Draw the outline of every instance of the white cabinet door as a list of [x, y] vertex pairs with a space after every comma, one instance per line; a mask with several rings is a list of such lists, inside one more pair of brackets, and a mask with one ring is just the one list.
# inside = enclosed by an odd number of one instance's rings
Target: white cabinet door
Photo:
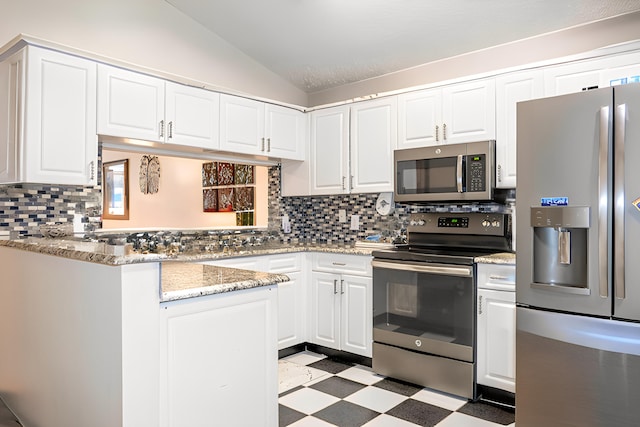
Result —
[[478, 289], [478, 317], [477, 380], [478, 384], [482, 384], [515, 393], [515, 325], [516, 317], [515, 300], [515, 292], [508, 292], [484, 289]]
[[600, 80], [600, 69], [601, 65], [598, 59], [593, 61], [587, 61], [565, 65], [550, 67], [545, 69], [545, 96], [555, 96], [578, 92], [599, 87]]
[[442, 139], [446, 143], [461, 143], [495, 139], [495, 79], [487, 79], [443, 87]]
[[351, 107], [350, 160], [350, 191], [355, 193], [393, 191], [393, 150], [396, 146], [397, 132], [397, 101], [395, 97], [391, 97], [377, 100], [362, 102]]
[[321, 272], [312, 272], [311, 276], [310, 291], [311, 314], [310, 323], [310, 334], [309, 338], [312, 343], [335, 349], [340, 349], [340, 298], [339, 289], [340, 275]]
[[306, 119], [303, 112], [289, 108], [279, 106], [270, 104], [265, 104], [265, 130], [266, 142], [264, 147], [261, 145], [262, 154], [272, 157], [295, 160], [305, 160], [306, 126]]
[[535, 70], [531, 71], [514, 73], [501, 76], [496, 79], [496, 114], [497, 120], [496, 151], [496, 186], [500, 188], [515, 188], [516, 184], [516, 110], [517, 102], [544, 97], [544, 75], [542, 71]]
[[6, 183], [19, 182], [18, 169], [18, 146], [20, 142], [20, 128], [24, 115], [23, 99], [25, 90], [24, 86], [26, 55], [27, 50], [23, 49], [0, 63], [0, 183]]
[[440, 142], [440, 137], [442, 118], [442, 89], [434, 89], [403, 94], [398, 96], [398, 138], [397, 149], [413, 148], [434, 145]]
[[[224, 426], [276, 426], [278, 421], [277, 386], [276, 287], [264, 287], [166, 303], [160, 305], [160, 389], [161, 427], [202, 426], [214, 424]], [[251, 402], [251, 410], [247, 410], [246, 402]]]
[[15, 123], [23, 131], [10, 130], [16, 144], [17, 166], [18, 177], [21, 182], [29, 182], [76, 185], [95, 185], [97, 174], [97, 159], [98, 143], [96, 131], [96, 64], [91, 61], [35, 47], [27, 46], [26, 76], [22, 83], [24, 99], [17, 102], [24, 102], [24, 115], [21, 123]]
[[166, 82], [165, 91], [165, 138], [168, 143], [211, 149], [219, 149], [219, 107], [220, 97], [218, 93], [202, 89], [170, 82]]
[[372, 300], [372, 279], [369, 277], [342, 275], [340, 279], [341, 313], [341, 349], [353, 353], [368, 357], [372, 357], [372, 321], [373, 317]]
[[613, 86], [621, 84], [635, 83], [640, 82], [640, 53], [631, 53], [633, 54], [620, 55], [616, 57], [616, 61], [610, 60], [608, 61], [607, 68], [602, 71], [600, 75], [600, 87], [604, 87]]
[[97, 177], [97, 159], [98, 143], [96, 129], [96, 63], [81, 58], [31, 46], [29, 46], [3, 62], [0, 72], [3, 79], [1, 94], [4, 103], [0, 108], [0, 121], [3, 125], [0, 136], [0, 181], [5, 182], [27, 182], [66, 185], [95, 185]]
[[305, 342], [305, 327], [306, 323], [305, 319], [306, 313], [304, 301], [304, 290], [303, 275], [300, 271], [284, 273], [290, 278], [290, 281], [278, 284], [278, 350]]
[[232, 152], [251, 154], [257, 154], [262, 152], [262, 143], [266, 144], [264, 137], [264, 103], [250, 99], [230, 95], [222, 94], [220, 97], [220, 149]]
[[349, 192], [348, 166], [349, 158], [349, 106], [340, 106], [311, 112], [311, 150], [310, 154], [311, 172], [310, 193], [314, 195], [329, 194], [343, 194]]
[[166, 125], [164, 118], [165, 82], [161, 79], [102, 64], [98, 68], [98, 134], [105, 135], [138, 139], [159, 142], [164, 142], [165, 137]]

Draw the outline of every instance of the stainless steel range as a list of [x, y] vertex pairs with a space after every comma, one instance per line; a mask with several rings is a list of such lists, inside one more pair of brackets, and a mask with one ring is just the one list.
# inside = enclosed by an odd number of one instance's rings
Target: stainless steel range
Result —
[[475, 378], [476, 308], [476, 267], [474, 259], [478, 256], [511, 250], [511, 223], [509, 214], [479, 213], [425, 213], [411, 215], [408, 231], [408, 244], [394, 249], [373, 251], [373, 370], [377, 373], [471, 399], [477, 399]]

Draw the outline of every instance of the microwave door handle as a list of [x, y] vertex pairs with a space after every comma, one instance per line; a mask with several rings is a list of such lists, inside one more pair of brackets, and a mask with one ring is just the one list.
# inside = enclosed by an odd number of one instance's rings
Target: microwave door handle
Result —
[[457, 158], [456, 172], [457, 176], [456, 175], [457, 192], [462, 193], [463, 189], [463, 155], [458, 155]]
[[456, 173], [456, 177], [457, 191], [462, 194], [463, 188], [463, 155], [458, 155], [457, 158]]

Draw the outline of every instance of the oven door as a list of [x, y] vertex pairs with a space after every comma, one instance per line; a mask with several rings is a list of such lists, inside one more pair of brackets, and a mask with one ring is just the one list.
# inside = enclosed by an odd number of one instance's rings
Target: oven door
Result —
[[475, 289], [474, 266], [468, 265], [438, 264], [374, 259], [373, 264], [373, 341], [411, 350], [470, 362], [474, 362], [475, 324]]

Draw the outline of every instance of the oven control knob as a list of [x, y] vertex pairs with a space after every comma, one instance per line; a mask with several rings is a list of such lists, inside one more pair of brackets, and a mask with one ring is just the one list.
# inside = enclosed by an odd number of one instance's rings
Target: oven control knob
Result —
[[423, 220], [419, 220], [418, 223], [419, 226], [423, 226], [425, 225], [425, 221]]
[[482, 222], [482, 226], [484, 227], [488, 227], [490, 224], [491, 223], [487, 220], [483, 220]]
[[498, 220], [494, 220], [492, 223], [493, 227], [498, 227], [500, 226], [500, 222]]
[[411, 220], [409, 224], [411, 226], [416, 226], [417, 224], [418, 223], [414, 220]]
[[417, 347], [421, 347], [422, 343], [421, 340], [417, 339], [416, 341], [415, 339], [415, 343]]

